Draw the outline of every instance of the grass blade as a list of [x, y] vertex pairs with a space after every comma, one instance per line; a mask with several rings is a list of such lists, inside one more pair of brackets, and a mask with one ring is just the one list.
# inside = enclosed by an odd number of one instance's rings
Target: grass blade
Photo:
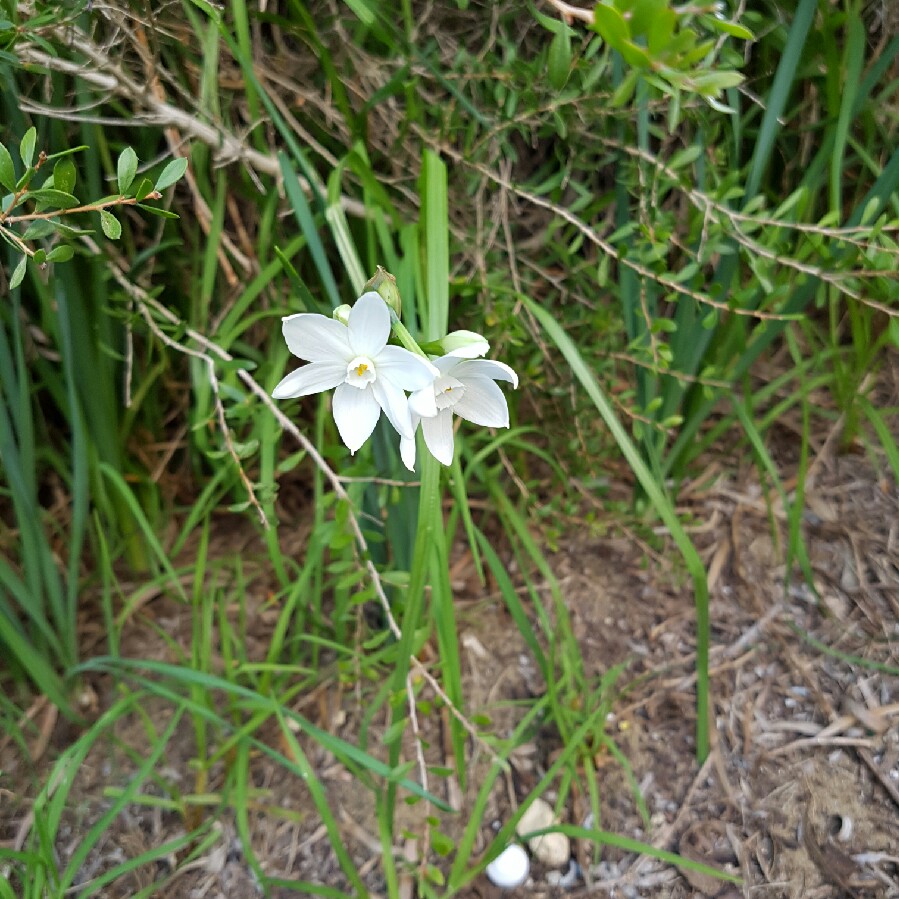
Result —
[[766, 99], [765, 110], [747, 178], [744, 200], [749, 200], [758, 192], [765, 171], [772, 155], [778, 134], [783, 127], [782, 122], [786, 105], [793, 87], [807, 37], [818, 8], [818, 0], [799, 0], [781, 56], [775, 77]]
[[707, 575], [699, 554], [680, 522], [670, 499], [653, 476], [630, 437], [619, 421], [611, 404], [604, 394], [574, 344], [550, 313], [528, 298], [524, 298], [525, 303], [564, 356], [574, 374], [598, 410], [656, 512], [665, 524], [682, 555], [694, 585], [697, 635], [697, 656], [696, 660], [697, 694], [696, 751], [700, 764], [709, 753], [709, 677], [708, 673], [709, 623]]
[[449, 306], [448, 283], [449, 264], [448, 227], [447, 173], [445, 164], [432, 150], [424, 150], [420, 186], [425, 242], [424, 250], [425, 270], [424, 316], [422, 326], [422, 336], [425, 341], [438, 339], [446, 332]]

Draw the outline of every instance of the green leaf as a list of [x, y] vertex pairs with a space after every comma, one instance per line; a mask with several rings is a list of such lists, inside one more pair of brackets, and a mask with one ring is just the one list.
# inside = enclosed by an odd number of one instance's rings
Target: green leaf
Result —
[[617, 48], [627, 63], [632, 66], [638, 68], [650, 68], [652, 65], [652, 60], [646, 50], [631, 41], [625, 41]]
[[140, 183], [134, 195], [139, 200], [143, 199], [153, 192], [154, 188], [152, 181], [148, 178], [144, 178]]
[[31, 167], [33, 159], [36, 142], [36, 128], [33, 126], [27, 130], [21, 141], [20, 146], [20, 156], [25, 167]]
[[31, 223], [22, 236], [22, 239], [27, 242], [32, 241], [36, 241], [56, 232], [57, 227], [57, 223], [46, 219], [40, 219]]
[[[673, 333], [677, 331], [677, 322], [673, 319], [662, 317], [658, 317], [653, 322], [651, 330], [654, 333], [659, 333], [663, 332], [668, 333]], [[661, 399], [659, 396], [657, 399]]]
[[124, 149], [119, 155], [117, 163], [117, 180], [119, 193], [123, 195], [127, 193], [134, 180], [137, 171], [138, 163], [138, 159], [134, 150], [129, 146]]
[[217, 25], [221, 25], [221, 12], [208, 0], [189, 0], [200, 9]]
[[612, 97], [610, 103], [613, 108], [620, 108], [629, 102], [632, 97], [638, 83], [639, 75], [637, 71], [632, 69], [625, 75]]
[[647, 32], [647, 42], [648, 52], [655, 58], [660, 57], [667, 49], [673, 37], [677, 21], [676, 13], [670, 9], [663, 9], [655, 15], [649, 25]]
[[27, 188], [33, 177], [36, 171], [33, 167], [28, 167], [16, 183], [16, 191], [23, 191]]
[[34, 263], [41, 266], [46, 262], [47, 254], [45, 249], [41, 248], [36, 250], [32, 258]]
[[445, 857], [449, 855], [455, 847], [454, 841], [448, 836], [439, 831], [433, 831], [431, 835], [431, 843], [432, 847], [437, 854]]
[[256, 362], [250, 359], [242, 358], [234, 358], [229, 360], [225, 360], [219, 363], [219, 366], [223, 372], [240, 370], [253, 371], [258, 367]]
[[48, 161], [57, 159], [90, 149], [89, 145], [80, 145], [78, 146], [59, 151], [55, 153], [47, 155], [46, 158]]
[[188, 159], [185, 157], [180, 157], [169, 162], [165, 167], [156, 182], [155, 190], [161, 191], [177, 182], [185, 173], [188, 167]]
[[79, 205], [79, 201], [77, 197], [64, 191], [51, 188], [39, 188], [26, 194], [24, 199], [30, 199], [47, 206], [52, 206], [62, 209], [68, 209]]
[[365, 26], [371, 27], [377, 23], [377, 14], [367, 3], [360, 0], [346, 0], [346, 4]]
[[246, 442], [242, 442], [232, 441], [232, 447], [238, 458], [243, 459], [248, 458], [257, 452], [259, 447], [259, 440], [253, 439]]
[[169, 219], [178, 219], [179, 217], [177, 214], [173, 213], [168, 210], [162, 209], [148, 205], [138, 203], [138, 207], [143, 210], [158, 217]]
[[77, 171], [74, 164], [70, 158], [63, 158], [58, 161], [54, 167], [53, 176], [53, 184], [54, 188], [60, 191], [71, 194], [76, 182], [77, 176]]
[[705, 57], [709, 55], [714, 50], [715, 44], [714, 40], [708, 40], [698, 44], [681, 54], [677, 62], [682, 69], [687, 69], [695, 63], [699, 63]]
[[7, 190], [14, 193], [16, 189], [16, 181], [14, 164], [10, 154], [6, 146], [0, 143], [0, 184]]
[[728, 88], [735, 87], [742, 83], [745, 78], [740, 73], [733, 71], [718, 71], [698, 74], [692, 80], [694, 89], [700, 94], [713, 96]]
[[551, 86], [557, 91], [563, 89], [569, 77], [572, 59], [571, 37], [567, 29], [561, 29], [556, 34], [550, 44], [548, 55], [548, 75]]
[[737, 38], [750, 41], [755, 39], [753, 33], [748, 29], [740, 24], [713, 16], [704, 16], [701, 20], [708, 28], [724, 33]]
[[106, 237], [112, 240], [117, 240], [121, 237], [122, 231], [122, 226], [119, 220], [113, 214], [103, 208], [100, 212], [101, 226]]
[[542, 14], [536, 8], [532, 7], [531, 12], [537, 21], [545, 28], [555, 35], [562, 30], [566, 30], [573, 32], [572, 28], [560, 19]]
[[702, 152], [702, 147], [695, 143], [675, 153], [668, 163], [668, 167], [675, 171], [680, 168], [686, 167], [698, 159]]
[[23, 255], [17, 264], [12, 274], [9, 284], [10, 290], [16, 289], [23, 281], [26, 269], [27, 257]]
[[629, 26], [633, 36], [647, 36], [654, 24], [661, 14], [665, 12], [674, 12], [669, 10], [667, 0], [637, 0], [630, 5], [629, 18]]
[[89, 235], [95, 232], [91, 229], [87, 229], [75, 227], [64, 222], [51, 220], [49, 223], [52, 225], [54, 231], [59, 234], [74, 238], [83, 235]]
[[69, 261], [74, 255], [74, 248], [68, 244], [60, 244], [53, 248], [47, 256], [47, 262], [55, 262], [59, 263]]
[[623, 45], [631, 40], [631, 35], [627, 22], [618, 10], [613, 7], [600, 2], [594, 9], [594, 21], [592, 26], [609, 46], [620, 52]]

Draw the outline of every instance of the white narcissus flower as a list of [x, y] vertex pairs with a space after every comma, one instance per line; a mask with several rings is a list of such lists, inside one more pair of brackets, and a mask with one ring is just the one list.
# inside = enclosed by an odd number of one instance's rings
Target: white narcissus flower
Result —
[[414, 438], [414, 431], [406, 392], [429, 388], [439, 371], [425, 359], [403, 348], [387, 344], [391, 329], [390, 313], [383, 299], [374, 291], [362, 294], [350, 311], [346, 323], [319, 314], [301, 313], [285, 317], [282, 321], [282, 330], [290, 352], [308, 363], [287, 375], [274, 389], [273, 398], [280, 399], [299, 397], [336, 388], [331, 409], [341, 438], [353, 454], [362, 446], [374, 430], [382, 410], [402, 438]]
[[[509, 427], [509, 416], [506, 398], [495, 382], [502, 379], [518, 387], [518, 378], [514, 370], [504, 363], [482, 359], [468, 359], [450, 353], [432, 361], [440, 373], [433, 383], [413, 393], [409, 400], [414, 430], [420, 422], [426, 446], [433, 456], [443, 464], [449, 466], [452, 462], [454, 451], [453, 414], [475, 424], [491, 427]], [[400, 451], [403, 462], [410, 471], [414, 469], [416, 450], [415, 439], [401, 435]]]

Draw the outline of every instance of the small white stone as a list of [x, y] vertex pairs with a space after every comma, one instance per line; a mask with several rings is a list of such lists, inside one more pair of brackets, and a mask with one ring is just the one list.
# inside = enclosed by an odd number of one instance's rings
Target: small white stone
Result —
[[497, 886], [506, 889], [511, 889], [522, 885], [527, 879], [529, 871], [529, 859], [524, 849], [519, 844], [511, 844], [495, 859], [486, 868], [486, 873], [491, 882]]
[[[567, 865], [571, 854], [570, 839], [563, 833], [551, 833], [528, 839], [528, 847], [539, 861], [548, 867], [559, 868]], [[516, 830], [520, 837], [531, 832], [544, 829], [558, 824], [552, 808], [546, 801], [538, 796], [528, 808], [517, 824]]]

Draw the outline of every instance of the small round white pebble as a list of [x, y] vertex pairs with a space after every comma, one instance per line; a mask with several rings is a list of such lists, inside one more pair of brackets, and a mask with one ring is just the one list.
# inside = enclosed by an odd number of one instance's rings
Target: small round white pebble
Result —
[[519, 844], [511, 844], [486, 867], [486, 873], [491, 882], [497, 886], [506, 889], [511, 889], [522, 885], [527, 879], [529, 872], [529, 860], [526, 852]]

